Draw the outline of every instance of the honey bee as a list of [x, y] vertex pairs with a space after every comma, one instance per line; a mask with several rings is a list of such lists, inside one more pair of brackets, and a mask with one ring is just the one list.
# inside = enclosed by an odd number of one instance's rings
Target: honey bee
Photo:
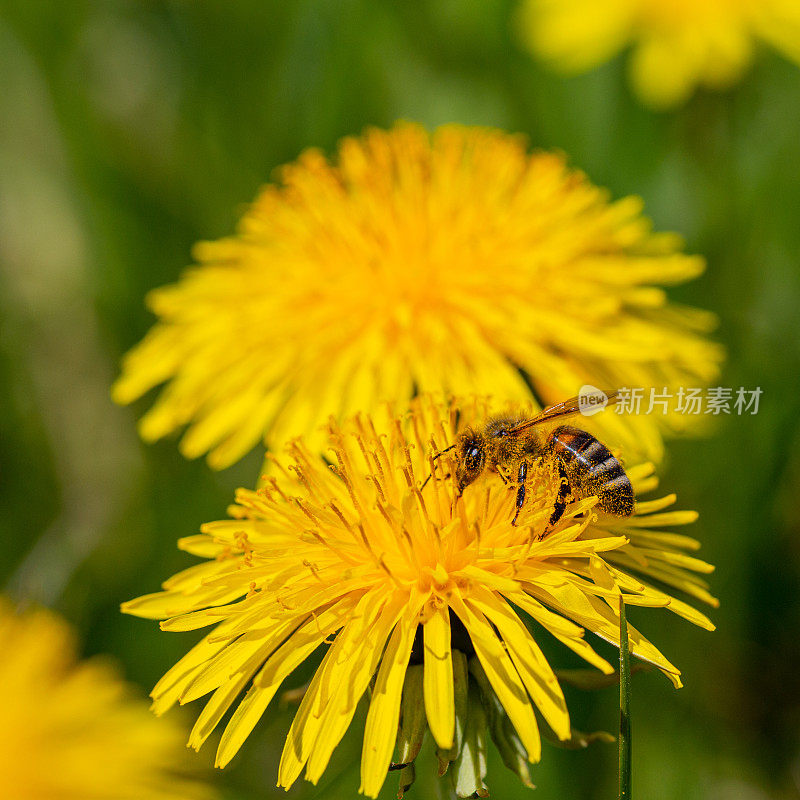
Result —
[[[548, 527], [554, 526], [563, 515], [569, 497], [580, 499], [597, 495], [599, 509], [616, 516], [630, 516], [634, 509], [634, 494], [632, 485], [619, 460], [593, 435], [577, 427], [562, 424], [545, 437], [538, 430], [539, 425], [577, 413], [580, 409], [578, 396], [548, 407], [532, 418], [494, 417], [479, 428], [468, 427], [459, 434], [455, 443], [434, 456], [434, 460], [455, 449], [455, 474], [458, 496], [486, 470], [497, 473], [506, 484], [515, 473], [517, 486], [516, 509], [512, 522], [514, 526], [525, 501], [528, 474], [536, 462], [556, 470], [559, 478], [559, 487]], [[609, 405], [617, 401], [618, 392], [607, 394]]]

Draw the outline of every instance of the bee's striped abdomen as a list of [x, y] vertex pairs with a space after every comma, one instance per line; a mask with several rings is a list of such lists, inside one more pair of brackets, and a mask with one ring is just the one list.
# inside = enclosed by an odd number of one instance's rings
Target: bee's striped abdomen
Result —
[[595, 495], [599, 498], [599, 507], [605, 512], [619, 516], [630, 516], [634, 509], [634, 495], [631, 483], [618, 459], [597, 438], [585, 431], [569, 426], [561, 426], [553, 431], [549, 438], [549, 443], [555, 456], [561, 459], [566, 469], [574, 495], [579, 498]]

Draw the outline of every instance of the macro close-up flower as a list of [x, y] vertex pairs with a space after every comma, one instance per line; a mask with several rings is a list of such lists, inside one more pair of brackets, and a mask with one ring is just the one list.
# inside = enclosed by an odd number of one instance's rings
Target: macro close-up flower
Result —
[[[627, 468], [637, 499], [634, 515], [622, 518], [601, 512], [594, 496], [570, 502], [558, 523], [549, 525], [559, 484], [544, 462], [534, 467], [522, 513], [513, 525], [516, 490], [494, 474], [475, 481], [459, 497], [451, 452], [437, 458], [465, 422], [480, 423], [491, 410], [487, 399], [445, 403], [423, 394], [412, 402], [410, 412], [396, 416], [388, 410], [331, 423], [327, 460], [297, 438], [273, 456], [273, 472], [259, 491], [239, 490], [228, 519], [205, 524], [201, 534], [180, 539], [180, 548], [204, 560], [164, 582], [162, 591], [123, 604], [125, 612], [160, 621], [165, 632], [212, 628], [153, 689], [154, 710], [161, 715], [176, 703], [207, 698], [188, 741], [198, 749], [232, 708], [218, 745], [216, 764], [222, 768], [230, 762], [281, 689], [297, 689], [290, 676], [306, 659], [318, 664], [288, 732], [278, 770], [278, 785], [289, 788], [301, 774], [316, 784], [353, 719], [362, 696], [369, 694], [361, 761], [361, 792], [376, 797], [391, 768], [400, 768], [401, 793], [413, 780], [413, 763], [426, 729], [435, 743], [441, 772], [448, 771], [458, 796], [485, 795], [487, 740], [492, 738], [508, 766], [529, 784], [528, 763], [540, 760], [542, 735], [567, 742], [576, 737], [558, 678], [539, 645], [552, 636], [603, 674], [614, 674], [614, 666], [592, 645], [595, 638], [620, 645], [620, 603], [668, 610], [705, 629], [714, 630], [711, 621], [690, 603], [716, 604], [702, 576], [713, 568], [691, 554], [700, 546], [691, 538], [665, 529], [695, 521], [696, 512], [667, 510], [676, 496], [643, 499], [657, 484], [652, 464]], [[678, 688], [681, 672], [634, 626], [628, 625], [630, 654], [660, 670]]]
[[628, 68], [633, 87], [643, 101], [657, 109], [682, 104], [698, 87], [719, 90], [736, 83], [750, 66], [760, 45], [767, 44], [800, 65], [800, 4], [795, 0], [524, 0], [519, 19], [521, 35], [536, 55], [564, 73], [581, 73], [609, 60], [628, 46], [632, 47]]
[[[360, 410], [372, 412], [388, 401], [400, 410], [417, 392], [486, 393], [512, 401], [559, 402], [588, 384], [602, 388], [702, 386], [717, 376], [722, 350], [705, 336], [715, 323], [713, 314], [669, 302], [665, 287], [691, 280], [705, 269], [702, 257], [682, 253], [679, 236], [653, 232], [637, 197], [614, 201], [557, 153], [528, 152], [525, 138], [491, 129], [448, 125], [429, 133], [416, 124], [400, 123], [390, 130], [369, 129], [360, 137], [344, 138], [332, 160], [313, 148], [278, 170], [277, 183], [266, 186], [245, 213], [234, 236], [194, 247], [198, 264], [173, 285], [152, 291], [146, 299], [158, 322], [126, 356], [112, 395], [118, 403], [130, 403], [162, 383], [161, 394], [139, 423], [142, 437], [150, 442], [184, 429], [180, 451], [190, 459], [206, 454], [215, 469], [234, 463], [264, 438], [273, 446], [302, 433], [321, 443], [329, 414], [341, 419]], [[633, 455], [659, 461], [665, 431], [695, 424], [696, 419], [671, 413], [598, 421], [606, 440]]]
[[155, 720], [144, 701], [132, 686], [125, 683], [111, 664], [98, 658], [78, 661], [74, 633], [64, 620], [46, 609], [16, 610], [8, 599], [0, 598], [0, 678], [4, 694], [0, 710], [0, 795], [11, 800], [214, 800], [218, 794], [199, 778], [183, 746], [184, 731], [176, 721]]

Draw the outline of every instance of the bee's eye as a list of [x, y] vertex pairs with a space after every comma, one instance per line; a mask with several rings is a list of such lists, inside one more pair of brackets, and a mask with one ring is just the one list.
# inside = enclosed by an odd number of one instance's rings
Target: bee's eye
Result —
[[465, 460], [467, 469], [471, 471], [479, 471], [482, 467], [482, 454], [480, 448], [476, 446], [470, 446], [466, 453]]

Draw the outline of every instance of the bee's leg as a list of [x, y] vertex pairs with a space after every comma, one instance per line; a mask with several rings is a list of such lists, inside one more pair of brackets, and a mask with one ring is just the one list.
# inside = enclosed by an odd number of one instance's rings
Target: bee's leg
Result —
[[566, 499], [571, 493], [571, 489], [569, 480], [561, 458], [556, 459], [559, 477], [559, 487], [554, 504], [554, 509], [549, 520], [548, 527], [553, 527], [561, 518], [566, 508]]
[[525, 498], [527, 470], [528, 466], [527, 461], [523, 460], [520, 465], [518, 475], [518, 486], [516, 502], [516, 511], [511, 524], [515, 525], [520, 512], [524, 504]]
[[[439, 452], [432, 456], [432, 462], [435, 462], [439, 458], [448, 452], [454, 449], [456, 445], [452, 445]], [[421, 485], [420, 487], [420, 491], [425, 488], [425, 487], [429, 481], [433, 476], [433, 471], [431, 471], [429, 475]], [[449, 473], [448, 475], [444, 477], [449, 477]]]

